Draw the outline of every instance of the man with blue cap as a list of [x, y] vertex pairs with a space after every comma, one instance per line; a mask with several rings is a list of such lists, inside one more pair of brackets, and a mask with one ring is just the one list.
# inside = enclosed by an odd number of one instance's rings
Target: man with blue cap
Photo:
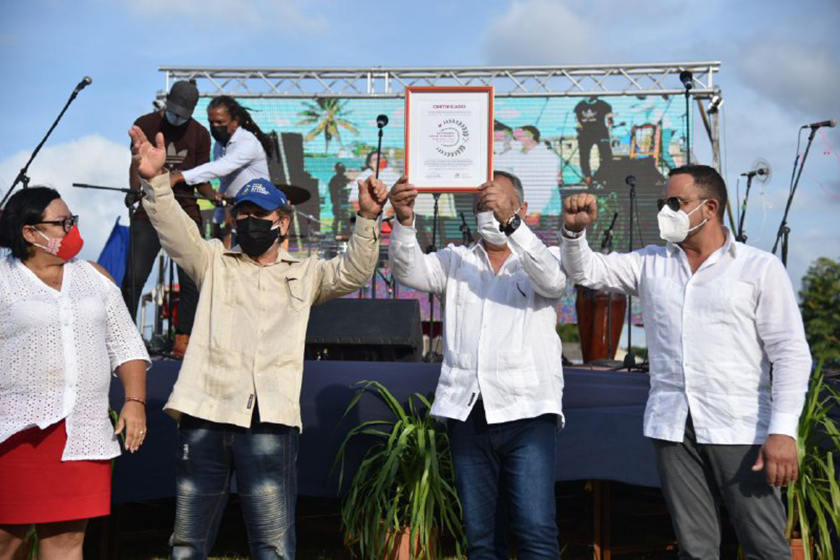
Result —
[[161, 136], [151, 143], [137, 126], [129, 132], [146, 196], [142, 202], [166, 252], [198, 283], [200, 295], [192, 337], [177, 381], [164, 410], [179, 422], [175, 529], [170, 542], [173, 559], [204, 559], [212, 548], [234, 470], [253, 559], [295, 558], [296, 460], [301, 423], [300, 402], [305, 336], [311, 306], [353, 292], [364, 286], [374, 272], [379, 252], [379, 229], [376, 221], [387, 198], [387, 188], [374, 176], [359, 184], [359, 213], [345, 254], [330, 260], [294, 257], [280, 246], [289, 231], [291, 211], [286, 196], [266, 179], [251, 179], [237, 194], [233, 208], [238, 244], [227, 250], [220, 240], [204, 241], [195, 225], [175, 201], [168, 175], [163, 169], [166, 154]]

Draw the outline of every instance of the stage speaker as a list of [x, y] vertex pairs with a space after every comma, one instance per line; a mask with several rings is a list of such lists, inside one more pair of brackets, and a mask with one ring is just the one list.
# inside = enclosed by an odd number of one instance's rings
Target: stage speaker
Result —
[[423, 345], [419, 302], [415, 300], [371, 299], [336, 299], [312, 308], [306, 336], [305, 358], [311, 360], [382, 361], [408, 362], [421, 360]]

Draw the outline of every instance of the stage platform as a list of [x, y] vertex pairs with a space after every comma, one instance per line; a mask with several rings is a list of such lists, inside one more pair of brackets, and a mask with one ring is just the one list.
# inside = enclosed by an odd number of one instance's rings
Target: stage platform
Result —
[[[556, 481], [591, 480], [615, 481], [650, 487], [659, 487], [652, 444], [642, 433], [643, 411], [649, 389], [647, 374], [567, 368], [565, 372], [565, 392], [563, 405], [567, 426], [558, 433]], [[412, 393], [432, 394], [440, 372], [440, 364], [424, 363], [306, 361], [301, 399], [303, 424], [298, 461], [299, 495], [316, 497], [334, 497], [338, 495], [338, 476], [330, 473], [335, 455], [347, 431], [359, 422], [389, 417], [386, 405], [371, 395], [365, 396], [347, 419], [340, 419], [355, 392], [354, 383], [363, 380], [375, 380], [384, 384], [402, 402]], [[145, 445], [135, 454], [125, 453], [115, 461], [113, 503], [145, 501], [175, 496], [176, 423], [161, 411], [176, 379], [181, 361], [155, 360], [148, 374], [147, 411], [148, 433]], [[364, 450], [364, 443], [358, 442], [349, 451], [345, 480], [349, 481]], [[111, 389], [111, 405], [118, 411], [124, 401], [121, 385], [115, 380]]]

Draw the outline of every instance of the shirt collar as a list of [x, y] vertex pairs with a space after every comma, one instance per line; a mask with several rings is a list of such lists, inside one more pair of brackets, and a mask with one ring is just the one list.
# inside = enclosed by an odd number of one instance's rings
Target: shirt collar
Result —
[[[738, 244], [734, 239], [730, 230], [725, 226], [723, 226], [725, 241], [722, 247], [724, 253], [728, 252], [732, 254], [733, 257], [737, 256], [738, 248]], [[682, 249], [678, 244], [668, 241], [665, 246], [671, 255]]]
[[[292, 263], [297, 263], [302, 262], [302, 260], [292, 255], [281, 247], [278, 252], [275, 264], [283, 262]], [[248, 255], [244, 253], [239, 245], [237, 245], [229, 249], [224, 249], [223, 254], [228, 255], [239, 255], [243, 258], [253, 261]]]

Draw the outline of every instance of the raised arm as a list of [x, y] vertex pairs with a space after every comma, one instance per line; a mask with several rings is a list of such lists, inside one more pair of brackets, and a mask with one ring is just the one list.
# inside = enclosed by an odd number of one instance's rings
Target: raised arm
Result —
[[442, 295], [445, 289], [451, 252], [448, 248], [429, 255], [424, 254], [417, 241], [416, 231], [413, 226], [414, 218], [413, 208], [418, 192], [403, 176], [393, 187], [388, 195], [395, 212], [396, 219], [391, 235], [389, 251], [392, 272], [400, 283], [413, 289]]
[[379, 242], [380, 234], [377, 220], [387, 199], [387, 189], [382, 181], [371, 175], [365, 182], [358, 181], [360, 211], [358, 213], [353, 234], [348, 243], [347, 251], [343, 254], [327, 261], [321, 261], [321, 279], [313, 303], [317, 304], [333, 298], [350, 293], [363, 287], [374, 273], [379, 254]]
[[[517, 255], [536, 292], [547, 298], [561, 298], [566, 282], [566, 277], [561, 267], [559, 253], [551, 251], [528, 227], [523, 221], [508, 238], [508, 245], [512, 252]], [[515, 190], [506, 188], [495, 181], [491, 181], [479, 187], [479, 207], [486, 211], [492, 211], [496, 219], [502, 224], [508, 224], [518, 211], [523, 215], [527, 210], [527, 203], [518, 200]]]
[[196, 282], [200, 284], [212, 254], [211, 242], [205, 241], [201, 236], [197, 226], [176, 201], [171, 187], [169, 174], [163, 170], [166, 156], [162, 134], [158, 133], [155, 139], [155, 145], [151, 144], [139, 127], [135, 126], [129, 132], [132, 139], [132, 156], [138, 158], [138, 172], [141, 177], [145, 194], [143, 203], [152, 224], [159, 236], [162, 247]]
[[597, 219], [597, 199], [591, 194], [580, 194], [566, 197], [563, 204], [564, 225], [561, 240], [562, 267], [573, 282], [590, 288], [637, 295], [643, 257], [638, 252], [602, 254], [593, 252], [586, 241], [585, 228]]

